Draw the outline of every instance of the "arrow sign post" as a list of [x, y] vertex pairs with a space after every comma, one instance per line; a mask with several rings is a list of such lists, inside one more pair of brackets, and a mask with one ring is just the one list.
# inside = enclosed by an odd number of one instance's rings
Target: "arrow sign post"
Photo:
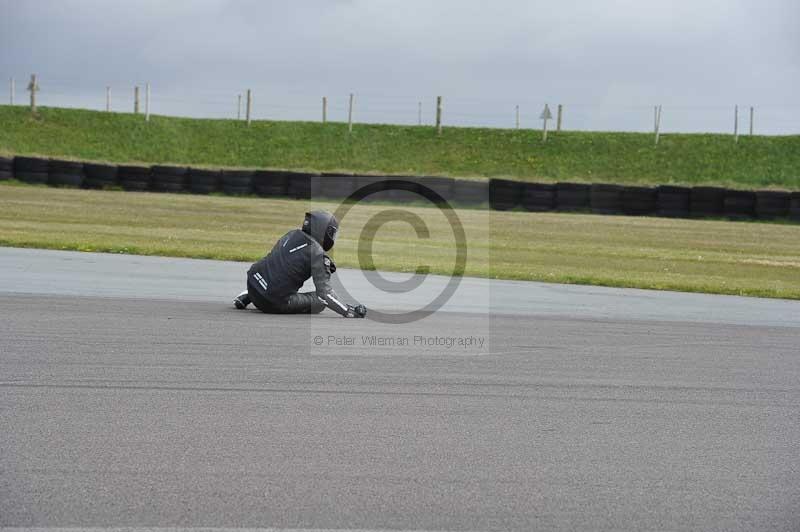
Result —
[[543, 142], [546, 142], [547, 138], [547, 121], [553, 118], [552, 114], [547, 104], [546, 104], [539, 118], [543, 120]]

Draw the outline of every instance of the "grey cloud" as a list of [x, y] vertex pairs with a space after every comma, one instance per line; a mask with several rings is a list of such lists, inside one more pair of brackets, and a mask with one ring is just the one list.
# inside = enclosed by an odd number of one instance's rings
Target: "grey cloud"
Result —
[[416, 121], [416, 102], [422, 99], [429, 119], [434, 95], [444, 94], [449, 123], [511, 127], [514, 104], [521, 104], [528, 127], [545, 101], [568, 104], [569, 127], [596, 129], [647, 129], [651, 123], [649, 105], [663, 102], [669, 128], [688, 131], [729, 130], [733, 103], [758, 105], [761, 132], [796, 133], [800, 109], [795, 93], [800, 81], [800, 5], [794, 0], [683, 0], [531, 1], [423, 0], [280, 1], [232, 0], [158, 1], [42, 0], [26, 2], [1, 0], [0, 75], [22, 78], [35, 70], [52, 93], [42, 92], [42, 100], [56, 104], [88, 102], [98, 108], [104, 85], [110, 84], [126, 99], [133, 83], [152, 82], [155, 112], [205, 116], [231, 116], [235, 95], [248, 86], [255, 90], [258, 116], [286, 119], [315, 119], [319, 114], [319, 96], [331, 97], [334, 118], [342, 118], [347, 92], [357, 92], [357, 115], [361, 120], [412, 123]]

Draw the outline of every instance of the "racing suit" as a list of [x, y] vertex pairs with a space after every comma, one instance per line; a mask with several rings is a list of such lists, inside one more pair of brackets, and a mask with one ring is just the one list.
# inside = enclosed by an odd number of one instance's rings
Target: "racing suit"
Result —
[[[315, 238], [298, 228], [287, 233], [277, 241], [268, 255], [252, 265], [247, 274], [247, 291], [251, 300], [259, 310], [266, 313], [293, 314], [320, 313], [326, 307], [344, 316], [353, 312], [353, 307], [342, 302], [336, 295], [330, 284], [330, 276], [336, 270], [333, 261], [325, 254], [321, 245]], [[309, 277], [313, 278], [316, 291], [297, 293]]]

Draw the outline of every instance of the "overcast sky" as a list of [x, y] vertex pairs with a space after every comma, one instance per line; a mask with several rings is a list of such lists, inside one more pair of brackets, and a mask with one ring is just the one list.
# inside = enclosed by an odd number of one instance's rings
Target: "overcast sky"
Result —
[[565, 129], [646, 130], [653, 128], [653, 104], [663, 104], [663, 128], [667, 131], [733, 131], [733, 105], [740, 104], [742, 128], [747, 129], [749, 106], [756, 106], [756, 132], [770, 134], [800, 133], [800, 1], [796, 0], [304, 0], [0, 0], [0, 76], [17, 78], [17, 103], [28, 98], [24, 89], [31, 72], [39, 74], [41, 104], [105, 108], [105, 86], [111, 85], [113, 109], [131, 111], [134, 84], [152, 83], [152, 113], [235, 118], [237, 93], [253, 88], [255, 118], [319, 120], [322, 95], [330, 99], [330, 119], [345, 120], [348, 92], [356, 93], [356, 121], [416, 124], [418, 103], [423, 101], [423, 121], [433, 120], [435, 95], [444, 96], [444, 124], [514, 127], [516, 104], [521, 107], [522, 127], [541, 127], [538, 115], [544, 104], [565, 104]]

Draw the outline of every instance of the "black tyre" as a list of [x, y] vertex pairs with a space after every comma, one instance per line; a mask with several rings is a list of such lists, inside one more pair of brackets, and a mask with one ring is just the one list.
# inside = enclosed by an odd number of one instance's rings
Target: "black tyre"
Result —
[[84, 179], [83, 175], [53, 173], [48, 174], [48, 185], [57, 186], [80, 187], [82, 184]]
[[149, 190], [149, 180], [127, 180], [123, 181], [120, 181], [120, 184], [123, 189], [127, 191], [145, 191]]
[[190, 168], [187, 173], [188, 175], [188, 187], [191, 192], [205, 194], [218, 190], [220, 185], [222, 175], [220, 170], [214, 170]]
[[722, 216], [724, 205], [724, 199], [726, 191], [724, 188], [700, 186], [702, 187], [693, 187], [690, 196], [690, 215], [693, 217], [707, 217]]
[[590, 191], [591, 187], [589, 184], [573, 183], [565, 183], [556, 183], [556, 209], [560, 211], [584, 211], [590, 209]]
[[793, 220], [800, 221], [800, 192], [794, 192], [790, 194], [790, 199], [788, 213], [788, 217]]
[[128, 165], [120, 165], [117, 174], [119, 184], [124, 190], [139, 191], [148, 189], [150, 182], [150, 168], [142, 166]]
[[55, 174], [60, 174], [83, 175], [83, 163], [74, 161], [53, 159], [48, 162], [48, 172]]
[[318, 196], [323, 198], [340, 199], [348, 197], [355, 189], [355, 176], [351, 174], [331, 173], [323, 173], [319, 176], [315, 176], [311, 181], [318, 181], [318, 183], [312, 183], [311, 188], [312, 192], [318, 189]]
[[80, 187], [83, 182], [83, 163], [74, 161], [53, 159], [48, 162], [48, 184], [55, 186], [61, 186]]
[[725, 195], [724, 200], [724, 215], [729, 218], [736, 219], [745, 219], [754, 217], [755, 213], [756, 196], [754, 192], [750, 191], [732, 190], [728, 190]]
[[218, 190], [218, 187], [215, 185], [196, 183], [190, 183], [190, 191], [195, 194], [209, 194]]
[[187, 168], [183, 167], [167, 166], [156, 165], [151, 168], [151, 189], [155, 191], [166, 192], [179, 192], [186, 190], [187, 180]]
[[250, 170], [222, 170], [221, 182], [223, 190], [227, 187], [252, 189], [254, 171]]
[[[151, 167], [151, 176], [165, 176], [182, 177], [186, 176], [188, 172], [188, 168], [177, 166], [173, 166], [155, 165]], [[173, 180], [173, 182], [178, 182], [177, 180]]]
[[84, 166], [84, 173], [87, 178], [91, 178], [95, 180], [108, 181], [116, 181], [117, 177], [117, 166], [108, 164], [86, 163]]
[[785, 217], [788, 215], [790, 200], [791, 196], [789, 192], [781, 191], [756, 191], [756, 198], [755, 213], [758, 218], [767, 219], [772, 219]]
[[619, 185], [609, 184], [592, 184], [590, 190], [590, 205], [592, 213], [603, 214], [619, 214], [623, 212], [622, 204], [622, 197], [623, 187]]
[[287, 196], [296, 199], [303, 199], [307, 200], [311, 198], [311, 181], [312, 175], [307, 173], [291, 172], [287, 172]]
[[150, 188], [155, 191], [162, 192], [177, 192], [187, 190], [186, 178], [176, 178], [172, 176], [165, 179], [164, 176], [158, 177], [151, 177]]
[[8, 180], [13, 178], [13, 172], [9, 170], [0, 170], [0, 181]]
[[43, 158], [18, 156], [14, 160], [14, 169], [16, 173], [20, 173], [39, 174], [48, 172], [48, 160]]
[[657, 194], [656, 189], [651, 187], [631, 186], [624, 186], [622, 192], [622, 204], [623, 212], [628, 215], [635, 215], [639, 216], [652, 214], [656, 211], [657, 199]]
[[384, 176], [382, 179], [402, 181], [408, 183], [404, 188], [392, 188], [391, 190], [381, 191], [368, 198], [371, 200], [376, 200], [387, 201], [395, 203], [422, 202], [429, 202], [421, 193], [421, 184], [424, 178], [417, 176], [402, 176], [392, 175], [390, 176]]
[[46, 184], [48, 181], [48, 177], [49, 177], [47, 172], [37, 172], [15, 170], [15, 178], [21, 181], [32, 184]]
[[13, 168], [14, 166], [12, 158], [0, 157], [0, 173], [5, 172], [13, 173]]
[[361, 201], [365, 202], [384, 201], [392, 201], [393, 197], [407, 195], [408, 199], [404, 201], [413, 201], [424, 200], [420, 195], [401, 190], [389, 190], [388, 180], [400, 179], [408, 181], [418, 181], [419, 178], [403, 178], [395, 176], [381, 176], [355, 175], [354, 189], [359, 190], [365, 187], [377, 184], [378, 188], [376, 191], [364, 197]]
[[523, 183], [522, 190], [521, 204], [527, 211], [534, 212], [544, 212], [554, 210], [556, 201], [556, 186], [552, 184], [532, 183]]
[[687, 187], [666, 185], [657, 187], [657, 214], [664, 217], [688, 217], [690, 213], [690, 201], [691, 189]]
[[117, 184], [117, 165], [111, 165], [103, 164], [85, 163], [84, 168], [85, 179], [82, 185], [86, 188], [90, 188], [99, 189], [113, 186]]
[[489, 202], [489, 183], [486, 181], [476, 181], [456, 179], [453, 184], [453, 202], [470, 205], [479, 205]]
[[259, 196], [270, 197], [285, 197], [287, 194], [287, 185], [288, 177], [287, 172], [283, 171], [267, 170], [261, 170], [255, 172], [253, 179], [253, 187], [255, 191]]
[[230, 195], [239, 196], [248, 195], [252, 194], [253, 190], [250, 186], [244, 186], [228, 185], [222, 184], [222, 190], [225, 194]]
[[157, 192], [179, 193], [187, 191], [187, 185], [181, 183], [177, 183], [163, 182], [159, 183], [151, 182], [151, 189]]
[[424, 187], [434, 192], [443, 198], [444, 202], [451, 202], [454, 196], [453, 192], [454, 184], [454, 179], [447, 177], [430, 176], [432, 177], [422, 177], [418, 180], [420, 187]]
[[490, 179], [489, 184], [490, 207], [495, 210], [508, 210], [520, 205], [522, 192], [522, 182], [500, 179]]

